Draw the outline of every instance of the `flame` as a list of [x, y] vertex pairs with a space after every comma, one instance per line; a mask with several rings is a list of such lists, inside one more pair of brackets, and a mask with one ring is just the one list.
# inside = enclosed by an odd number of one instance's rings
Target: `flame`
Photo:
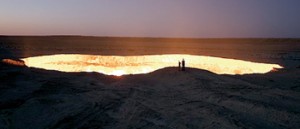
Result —
[[91, 55], [69, 54], [60, 54], [56, 55], [52, 55], [32, 57], [22, 59], [28, 67], [32, 67], [41, 68], [50, 70], [54, 70], [66, 72], [97, 72], [109, 75], [113, 75], [118, 76], [129, 74], [138, 74], [147, 73], [166, 67], [177, 67], [179, 60], [185, 59], [187, 67], [203, 69], [213, 72], [217, 74], [243, 74], [262, 73], [266, 73], [276, 68], [282, 68], [280, 65], [274, 64], [257, 63], [248, 61], [239, 60], [223, 58], [216, 57], [202, 56], [179, 54], [158, 55], [138, 56], [103, 56]]
[[117, 76], [121, 76], [125, 74], [126, 74], [126, 72], [122, 70], [116, 70], [114, 71], [110, 74]]

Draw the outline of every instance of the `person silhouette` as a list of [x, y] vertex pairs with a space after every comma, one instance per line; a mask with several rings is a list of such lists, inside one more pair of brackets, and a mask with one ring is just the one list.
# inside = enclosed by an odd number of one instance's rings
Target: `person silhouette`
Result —
[[182, 59], [182, 71], [185, 71], [185, 61], [186, 60]]
[[178, 70], [181, 71], [181, 63], [182, 62], [178, 61]]

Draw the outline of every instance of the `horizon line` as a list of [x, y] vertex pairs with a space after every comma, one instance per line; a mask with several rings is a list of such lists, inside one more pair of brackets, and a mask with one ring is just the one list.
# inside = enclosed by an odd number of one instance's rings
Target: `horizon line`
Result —
[[61, 34], [63, 35], [58, 34], [44, 35], [45, 34], [37, 35], [17, 35], [6, 35], [0, 34], [0, 37], [87, 37], [104, 38], [141, 38], [158, 39], [300, 39], [300, 37], [180, 37], [162, 36], [156, 36], [158, 37], [152, 36], [118, 36], [100, 35], [80, 35], [66, 34], [68, 35]]

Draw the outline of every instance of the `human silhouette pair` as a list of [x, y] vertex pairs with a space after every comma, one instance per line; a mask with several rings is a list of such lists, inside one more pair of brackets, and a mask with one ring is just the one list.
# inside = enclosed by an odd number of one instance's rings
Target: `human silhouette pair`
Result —
[[185, 60], [183, 58], [181, 62], [179, 60], [178, 65], [179, 71], [185, 71]]

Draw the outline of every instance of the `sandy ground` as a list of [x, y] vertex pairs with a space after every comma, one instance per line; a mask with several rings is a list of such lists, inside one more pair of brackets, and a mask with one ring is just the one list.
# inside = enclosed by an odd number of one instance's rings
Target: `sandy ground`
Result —
[[238, 128], [253, 129], [296, 129], [300, 127], [300, 39], [204, 39], [194, 40], [170, 39], [118, 38], [72, 37], [57, 36], [43, 37], [12, 37], [0, 36], [0, 59], [8, 58], [17, 59], [34, 56], [54, 54], [83, 54], [106, 55], [142, 55], [165, 54], [189, 54], [231, 58], [264, 63], [273, 63], [286, 67], [279, 71], [266, 74], [236, 75], [219, 75], [199, 69], [189, 69], [185, 72], [180, 72], [175, 68], [164, 68], [148, 74], [121, 76], [122, 77], [108, 76], [97, 73], [68, 73], [23, 67], [9, 66], [0, 63], [0, 129], [87, 129], [100, 128], [109, 129], [116, 128], [123, 129], [146, 128], [181, 129], [189, 128], [194, 129], [234, 129]]
[[22, 67], [10, 66], [1, 64], [0, 71], [0, 128], [3, 129], [53, 129], [78, 128], [82, 129], [89, 128], [118, 128], [122, 129], [129, 128], [160, 128], [175, 129], [194, 128], [213, 129], [220, 128], [229, 129], [244, 128], [249, 129], [253, 128], [257, 129], [268, 128], [272, 129], [293, 128], [300, 128], [300, 68], [286, 69], [277, 72], [273, 72], [266, 74], [256, 74], [239, 76], [227, 75], [218, 75], [207, 71], [196, 69], [188, 69], [184, 73], [175, 68], [165, 68], [148, 74], [121, 76], [122, 77], [108, 76], [97, 73], [67, 73]]

